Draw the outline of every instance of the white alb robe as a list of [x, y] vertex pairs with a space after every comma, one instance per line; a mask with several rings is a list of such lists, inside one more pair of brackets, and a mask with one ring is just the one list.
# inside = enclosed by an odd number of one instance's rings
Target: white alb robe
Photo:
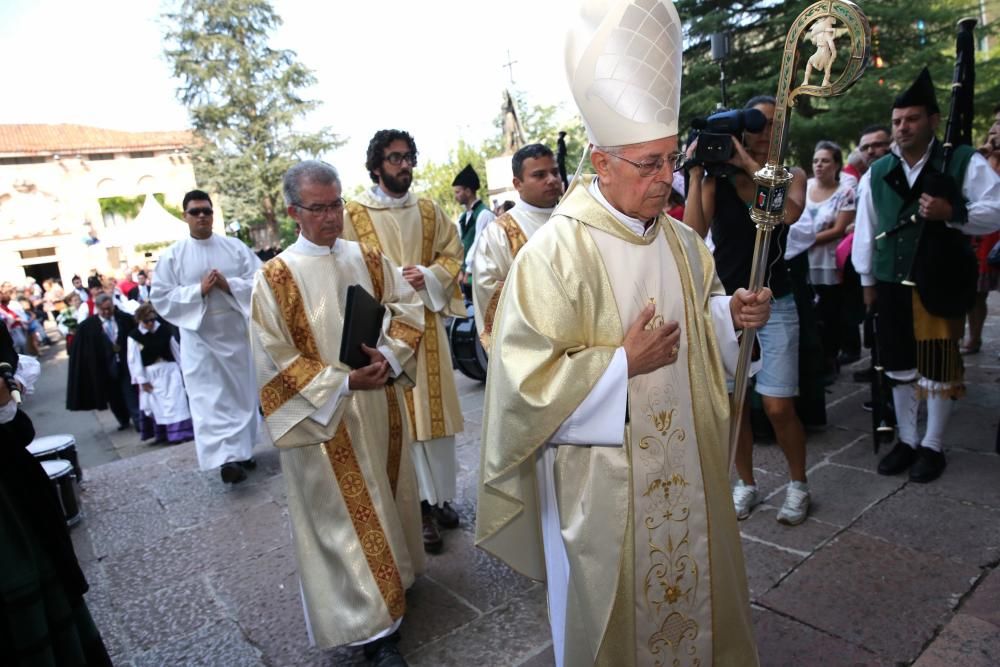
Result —
[[[214, 234], [204, 241], [190, 237], [177, 242], [165, 251], [158, 263], [150, 297], [157, 312], [181, 330], [180, 361], [189, 396], [199, 463], [202, 470], [216, 468], [225, 463], [250, 459], [257, 435], [258, 405], [255, 374], [248, 333], [249, 308], [254, 274], [262, 263], [248, 247], [238, 240]], [[201, 279], [214, 268], [225, 276], [232, 293], [228, 294], [215, 287], [203, 297], [201, 293]]]

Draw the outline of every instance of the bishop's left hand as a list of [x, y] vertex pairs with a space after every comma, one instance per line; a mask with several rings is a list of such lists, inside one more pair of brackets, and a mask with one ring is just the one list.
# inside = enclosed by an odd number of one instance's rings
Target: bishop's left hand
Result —
[[755, 294], [743, 288], [738, 289], [732, 296], [730, 303], [730, 309], [734, 326], [737, 330], [751, 328], [759, 328], [765, 325], [770, 318], [772, 293], [770, 289], [765, 287]]
[[919, 213], [922, 218], [929, 221], [935, 221], [946, 222], [952, 220], [953, 210], [951, 203], [946, 199], [941, 197], [937, 197], [924, 193], [919, 200]]

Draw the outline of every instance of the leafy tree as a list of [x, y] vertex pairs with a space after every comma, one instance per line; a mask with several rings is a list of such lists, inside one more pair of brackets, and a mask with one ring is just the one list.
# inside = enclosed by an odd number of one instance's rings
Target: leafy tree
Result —
[[[454, 201], [451, 183], [457, 173], [467, 164], [471, 164], [481, 178], [485, 179], [487, 160], [502, 155], [502, 113], [494, 121], [497, 134], [483, 141], [478, 147], [461, 139], [446, 160], [441, 162], [427, 162], [420, 167], [416, 187], [421, 194], [435, 200], [451, 218], [458, 218], [463, 208]], [[572, 176], [584, 149], [588, 144], [584, 128], [578, 116], [572, 116], [560, 122], [560, 108], [550, 105], [540, 105], [528, 106], [521, 95], [515, 93], [514, 98], [526, 141], [530, 143], [543, 143], [556, 152], [559, 131], [567, 131], [567, 172]], [[484, 182], [479, 194], [484, 201], [489, 202], [487, 184]]]
[[206, 188], [220, 194], [228, 217], [249, 225], [256, 246], [270, 246], [279, 240], [279, 223], [290, 226], [282, 208], [281, 177], [294, 161], [316, 157], [340, 144], [328, 128], [310, 134], [294, 131], [294, 124], [319, 104], [303, 97], [301, 91], [316, 83], [312, 72], [296, 60], [295, 51], [270, 48], [269, 36], [282, 22], [268, 0], [181, 0], [175, 11], [167, 13], [166, 54], [173, 67], [173, 74], [182, 81], [177, 97], [188, 108], [197, 137], [193, 152], [197, 176]]
[[[874, 31], [873, 62], [858, 83], [841, 97], [822, 99], [800, 97], [791, 115], [787, 164], [810, 165], [814, 144], [821, 139], [831, 139], [847, 148], [856, 144], [861, 128], [872, 123], [888, 124], [892, 99], [908, 86], [926, 64], [938, 89], [938, 101], [946, 117], [954, 62], [956, 22], [961, 16], [978, 15], [977, 3], [966, 0], [936, 0], [916, 5], [911, 0], [884, 0], [862, 3]], [[731, 38], [731, 56], [725, 61], [728, 103], [732, 107], [740, 107], [753, 95], [775, 93], [786, 32], [800, 12], [812, 3], [808, 0], [732, 2], [723, 0], [677, 0], [678, 11], [685, 21], [688, 47], [685, 51], [681, 127], [689, 127], [691, 119], [711, 113], [720, 100], [719, 67], [710, 58], [709, 35], [716, 31], [729, 31]], [[977, 53], [976, 136], [983, 136], [992, 116], [992, 108], [1000, 99], [1000, 60]], [[802, 46], [799, 71], [794, 79], [801, 81], [805, 61], [813, 50], [811, 44]], [[833, 71], [836, 78], [847, 55], [842, 50]], [[979, 26], [977, 35], [993, 30]]]

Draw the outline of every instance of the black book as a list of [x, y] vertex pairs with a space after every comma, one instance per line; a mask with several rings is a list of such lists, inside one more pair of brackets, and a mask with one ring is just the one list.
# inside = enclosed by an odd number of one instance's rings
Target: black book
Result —
[[370, 364], [370, 359], [362, 349], [362, 343], [375, 349], [381, 332], [385, 309], [379, 302], [360, 285], [348, 286], [339, 360], [355, 370]]

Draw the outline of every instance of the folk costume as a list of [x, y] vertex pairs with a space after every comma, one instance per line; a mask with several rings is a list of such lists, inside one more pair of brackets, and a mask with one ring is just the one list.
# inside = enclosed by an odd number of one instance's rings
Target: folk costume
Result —
[[[31, 419], [12, 400], [0, 407], [0, 664], [11, 667], [32, 667], [38, 665], [72, 665], [103, 667], [112, 663], [84, 599], [89, 586], [79, 566], [60, 501], [42, 466], [26, 448], [34, 440], [35, 432]], [[0, 326], [0, 360], [9, 363], [16, 371], [19, 361], [8, 332]], [[26, 394], [31, 388], [25, 383]]]
[[[176, 332], [172, 325], [155, 321], [151, 330], [146, 331], [141, 324], [129, 333], [127, 343], [127, 360], [133, 384], [137, 386], [139, 394], [139, 408], [142, 414], [140, 434], [143, 440], [155, 437], [157, 442], [175, 444], [185, 442], [195, 438], [187, 394], [178, 360], [180, 359], [180, 347]], [[142, 385], [151, 385], [152, 391], [146, 391]]]
[[424, 327], [418, 352], [415, 386], [406, 392], [406, 403], [415, 442], [412, 451], [422, 500], [433, 506], [455, 498], [457, 468], [454, 434], [463, 430], [464, 426], [456, 388], [444, 318], [448, 316], [466, 317], [465, 306], [456, 280], [462, 265], [462, 246], [455, 226], [432, 201], [419, 198], [411, 192], [400, 198], [389, 197], [377, 185], [348, 203], [345, 211], [343, 239], [357, 241], [384, 254], [398, 267], [413, 265], [419, 266], [427, 286], [417, 293], [424, 305]]
[[[264, 265], [254, 281], [251, 327], [260, 400], [271, 437], [280, 450], [282, 470], [288, 485], [288, 506], [301, 581], [303, 603], [312, 641], [321, 648], [372, 640], [396, 631], [405, 609], [405, 592], [424, 565], [418, 494], [411, 458], [403, 387], [410, 385], [417, 368], [416, 352], [423, 330], [423, 307], [413, 290], [399, 276], [396, 267], [377, 250], [339, 238], [332, 247], [317, 246], [301, 235], [293, 245]], [[379, 349], [390, 363], [395, 381], [378, 390], [349, 390], [348, 377], [351, 370], [339, 360], [348, 286], [359, 284], [386, 307]]]
[[518, 252], [531, 237], [551, 216], [554, 208], [539, 208], [522, 201], [486, 226], [479, 238], [475, 256], [472, 261], [473, 299], [477, 330], [485, 350], [489, 351], [496, 310], [503, 285]]
[[[150, 298], [157, 313], [181, 331], [180, 363], [189, 396], [199, 465], [202, 470], [217, 468], [226, 463], [245, 461], [251, 458], [257, 432], [258, 410], [255, 376], [248, 334], [249, 308], [253, 277], [261, 262], [247, 246], [237, 239], [214, 234], [207, 239], [185, 238], [171, 245], [159, 259]], [[228, 294], [217, 288], [201, 295], [201, 280], [213, 268], [225, 276], [232, 293]]]
[[[578, 179], [547, 222], [519, 252], [505, 283], [497, 310], [484, 411], [477, 544], [528, 576], [546, 581], [556, 665], [757, 665], [744, 563], [728, 480], [728, 402], [724, 356], [734, 368], [738, 347], [726, 296], [716, 274], [711, 253], [696, 232], [663, 214], [650, 221], [631, 219], [608, 203], [598, 181]], [[678, 134], [681, 44], [681, 23], [672, 3], [614, 0], [582, 12], [566, 46], [570, 85], [594, 145], [627, 146]], [[675, 318], [682, 330], [677, 362], [629, 380], [623, 334], [650, 302], [657, 307], [652, 327]], [[616, 67], [626, 57], [642, 63], [651, 47], [658, 55], [644, 67]], [[623, 54], [613, 44], [630, 45]]]
[[[458, 221], [459, 230], [464, 251], [463, 262], [463, 270], [468, 274], [467, 284], [462, 286], [463, 290], [468, 290], [472, 282], [472, 261], [475, 256], [477, 244], [485, 227], [497, 217], [481, 200], [477, 199], [473, 207], [463, 212]], [[464, 186], [477, 193], [481, 185], [479, 177], [471, 164], [467, 164], [456, 176], [451, 186]]]
[[[964, 369], [958, 345], [964, 329], [964, 310], [943, 317], [937, 303], [961, 301], [963, 297], [947, 285], [928, 285], [929, 292], [913, 286], [912, 276], [922, 268], [916, 260], [920, 236], [929, 225], [945, 225], [971, 236], [994, 230], [1000, 217], [1000, 179], [984, 158], [968, 146], [955, 146], [944, 178], [952, 182], [957, 199], [952, 204], [956, 219], [945, 223], [920, 221], [906, 225], [901, 232], [876, 240], [876, 235], [890, 230], [917, 213], [921, 195], [931, 174], [941, 178], [944, 152], [941, 143], [934, 137], [922, 158], [910, 166], [897, 147], [874, 163], [861, 180], [851, 259], [864, 285], [876, 287], [881, 359], [891, 383], [898, 428], [898, 444], [879, 464], [879, 473], [895, 474], [914, 464], [909, 474], [914, 481], [932, 481], [944, 470], [943, 439], [954, 400], [964, 394]], [[895, 100], [893, 108], [924, 106], [930, 114], [939, 113], [933, 87], [926, 67], [912, 86]], [[927, 396], [927, 430], [921, 440], [916, 432], [919, 399]], [[960, 262], [952, 258], [938, 258], [956, 275], [960, 270]], [[974, 276], [968, 288], [975, 289]]]

